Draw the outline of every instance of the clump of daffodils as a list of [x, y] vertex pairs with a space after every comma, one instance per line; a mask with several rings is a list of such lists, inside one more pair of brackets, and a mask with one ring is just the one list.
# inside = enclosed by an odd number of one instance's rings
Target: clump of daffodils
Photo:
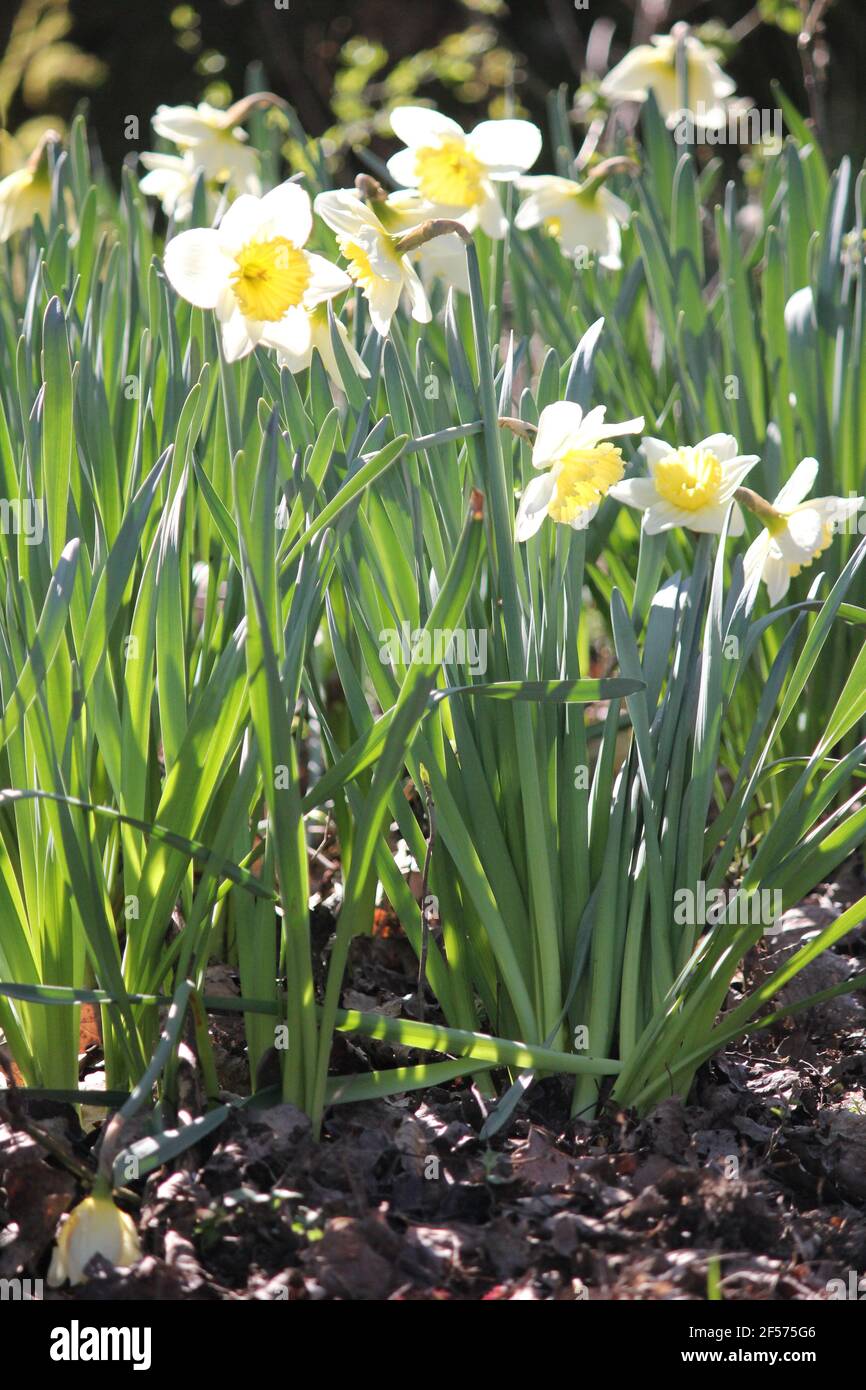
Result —
[[49, 1286], [57, 1287], [66, 1282], [74, 1285], [84, 1281], [86, 1265], [97, 1253], [116, 1266], [129, 1266], [141, 1257], [140, 1244], [133, 1219], [117, 1207], [108, 1188], [98, 1188], [61, 1220], [47, 1278]]
[[471, 231], [479, 227], [495, 240], [504, 237], [508, 226], [497, 191], [497, 184], [511, 181], [531, 168], [541, 151], [542, 134], [533, 123], [518, 119], [487, 120], [478, 124], [469, 135], [451, 118], [425, 107], [396, 107], [390, 114], [392, 129], [406, 147], [388, 160], [388, 171], [398, 184], [418, 190], [422, 198], [436, 209], [436, 215], [455, 218]]
[[623, 476], [624, 470], [621, 449], [610, 442], [613, 438], [638, 432], [644, 427], [643, 417], [616, 424], [605, 424], [606, 406], [596, 407], [585, 414], [579, 404], [562, 401], [548, 406], [541, 413], [532, 458], [533, 466], [542, 472], [527, 485], [521, 499], [516, 522], [516, 540], [525, 541], [535, 534], [547, 517], [578, 530], [585, 529], [596, 513], [603, 498]]
[[312, 229], [312, 209], [308, 193], [290, 180], [260, 198], [243, 193], [229, 208], [216, 229], [200, 228], [184, 231], [168, 243], [165, 252], [165, 273], [177, 293], [197, 307], [213, 310], [219, 322], [226, 361], [235, 361], [249, 354], [258, 343], [280, 350], [293, 360], [308, 359], [313, 343], [315, 311], [352, 285], [348, 275], [326, 259], [304, 249]]
[[[727, 121], [727, 100], [735, 91], [735, 82], [721, 69], [713, 51], [684, 29], [677, 27], [669, 35], [653, 37], [649, 44], [636, 46], [602, 80], [600, 93], [610, 102], [627, 101], [644, 102], [652, 91], [661, 113], [669, 125], [675, 125], [684, 110], [699, 113], [701, 127], [719, 130]], [[688, 101], [683, 100], [681, 73], [678, 67], [678, 51], [681, 44]]]
[[387, 224], [387, 213], [380, 199], [367, 203], [355, 191], [339, 190], [319, 194], [315, 201], [315, 211], [336, 234], [341, 254], [346, 261], [350, 279], [363, 293], [368, 304], [371, 322], [380, 335], [387, 335], [401, 298], [405, 293], [413, 317], [419, 322], [429, 322], [432, 314], [422, 283], [408, 256], [399, 249], [399, 239]]
[[630, 210], [627, 204], [604, 187], [604, 180], [613, 170], [631, 162], [617, 159], [608, 161], [582, 183], [564, 177], [545, 175], [521, 177], [516, 182], [517, 190], [527, 195], [515, 215], [515, 225], [520, 231], [541, 227], [556, 239], [565, 255], [578, 260], [584, 255], [596, 256], [600, 265], [613, 270], [621, 268], [621, 229], [630, 219]]
[[37, 215], [47, 224], [51, 201], [51, 176], [49, 158], [51, 150], [60, 140], [59, 133], [49, 129], [44, 135], [26, 163], [0, 180], [0, 243], [9, 240], [13, 234], [30, 226]]
[[763, 529], [749, 547], [744, 560], [744, 575], [747, 588], [755, 589], [761, 580], [766, 586], [770, 604], [775, 605], [787, 594], [791, 580], [827, 549], [838, 526], [858, 511], [864, 499], [858, 496], [846, 498], [831, 496], [807, 499], [815, 482], [819, 466], [816, 458], [803, 459], [771, 505], [746, 488], [741, 490], [741, 499], [764, 523]]
[[643, 527], [651, 535], [679, 527], [702, 533], [721, 533], [729, 509], [733, 509], [729, 529], [730, 536], [740, 536], [745, 529], [742, 513], [734, 497], [743, 480], [759, 460], [757, 455], [740, 455], [735, 437], [720, 433], [706, 438], [695, 445], [676, 447], [654, 438], [643, 438], [641, 451], [648, 465], [648, 476], [619, 481], [612, 489], [612, 496], [617, 500], [644, 512]]

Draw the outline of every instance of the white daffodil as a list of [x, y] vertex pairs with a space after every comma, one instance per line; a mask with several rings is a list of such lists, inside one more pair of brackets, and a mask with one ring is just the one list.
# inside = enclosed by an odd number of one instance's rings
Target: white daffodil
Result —
[[[173, 155], [151, 152], [140, 154], [141, 162], [148, 171], [140, 181], [140, 189], [145, 195], [159, 198], [166, 215], [177, 220], [185, 220], [191, 213], [198, 169], [190, 151], [180, 155]], [[208, 212], [211, 216], [216, 206], [216, 198], [212, 188], [206, 186]]]
[[759, 460], [757, 455], [739, 455], [737, 442], [732, 436], [720, 433], [709, 437], [694, 446], [675, 447], [657, 439], [644, 438], [641, 449], [649, 468], [649, 476], [625, 480], [611, 489], [611, 495], [618, 501], [644, 511], [644, 529], [651, 535], [679, 527], [706, 533], [720, 533], [729, 507], [734, 503], [729, 535], [740, 536], [745, 528], [742, 513], [733, 497], [743, 479]]
[[119, 1210], [108, 1192], [96, 1192], [79, 1204], [63, 1221], [59, 1228], [47, 1278], [50, 1287], [57, 1287], [67, 1281], [72, 1285], [84, 1282], [86, 1265], [97, 1253], [116, 1266], [130, 1266], [142, 1256], [135, 1224], [130, 1216]]
[[744, 575], [747, 588], [755, 587], [761, 578], [766, 585], [771, 606], [777, 604], [787, 593], [792, 578], [809, 565], [831, 544], [836, 526], [857, 512], [864, 499], [860, 497], [843, 498], [832, 496], [804, 500], [815, 483], [819, 465], [815, 458], [804, 458], [769, 507], [762, 499], [756, 499], [760, 505], [752, 508], [765, 522], [765, 527], [749, 547], [744, 560]]
[[534, 468], [545, 471], [526, 486], [521, 499], [516, 522], [516, 538], [520, 543], [535, 534], [547, 515], [556, 522], [569, 524], [576, 530], [583, 530], [595, 515], [602, 500], [624, 472], [621, 450], [609, 442], [612, 438], [641, 431], [644, 424], [643, 416], [618, 424], [605, 424], [605, 406], [595, 407], [585, 415], [579, 404], [562, 401], [548, 406], [541, 413], [532, 459]]
[[0, 180], [0, 243], [7, 241], [15, 232], [23, 230], [30, 226], [37, 215], [47, 224], [51, 202], [51, 176], [48, 156], [49, 148], [60, 140], [60, 136], [53, 130], [45, 133], [24, 167], [15, 170]]
[[421, 282], [408, 257], [396, 249], [395, 238], [372, 207], [350, 190], [320, 193], [315, 200], [315, 211], [336, 234], [341, 253], [348, 263], [348, 273], [352, 280], [363, 292], [368, 302], [371, 321], [381, 335], [387, 335], [402, 294], [407, 294], [413, 317], [420, 322], [429, 322], [431, 311]]
[[439, 215], [457, 218], [471, 231], [478, 226], [491, 237], [501, 239], [508, 228], [496, 189], [496, 183], [510, 181], [530, 168], [539, 156], [542, 142], [541, 132], [529, 121], [514, 119], [490, 120], [478, 124], [468, 136], [456, 122], [432, 109], [420, 107], [396, 107], [390, 114], [392, 129], [406, 147], [388, 161], [388, 170], [398, 184], [419, 189], [422, 197], [435, 206]]
[[630, 210], [627, 204], [600, 184], [593, 185], [592, 181], [582, 184], [563, 177], [543, 175], [517, 179], [517, 189], [528, 194], [516, 213], [515, 226], [522, 231], [541, 226], [556, 239], [567, 256], [576, 257], [585, 252], [597, 255], [600, 265], [609, 269], [620, 269], [621, 227], [629, 221]]
[[302, 356], [311, 344], [310, 312], [351, 286], [347, 274], [326, 259], [303, 249], [312, 229], [312, 210], [308, 194], [296, 183], [286, 182], [261, 198], [242, 193], [229, 208], [216, 229], [198, 228], [182, 232], [165, 246], [165, 272], [175, 291], [194, 306], [214, 310], [221, 325], [223, 347], [227, 360], [234, 361], [248, 354], [258, 343]]
[[[411, 259], [417, 266], [424, 285], [428, 290], [434, 280], [441, 280], [448, 288], [452, 287], [465, 294], [469, 294], [469, 281], [465, 247], [460, 237], [454, 231], [434, 237], [409, 253]], [[408, 232], [441, 215], [441, 209], [430, 203], [415, 189], [400, 189], [388, 195], [384, 205], [376, 205], [377, 212], [384, 224], [393, 232]]]
[[[310, 343], [305, 352], [298, 354], [278, 349], [277, 358], [280, 366], [285, 365], [295, 374], [311, 365], [313, 350], [317, 350], [330, 377], [341, 389], [345, 388], [332, 343], [328, 316], [327, 305], [323, 304], [315, 308], [310, 315]], [[346, 327], [339, 318], [334, 318], [335, 326], [350, 363], [358, 376], [364, 379], [369, 378], [370, 373], [351, 341]]]
[[[675, 124], [683, 108], [677, 65], [678, 36], [672, 33], [665, 36], [654, 36], [650, 44], [634, 47], [603, 79], [600, 89], [602, 96], [611, 101], [645, 101], [651, 91], [667, 124]], [[726, 100], [735, 92], [735, 84], [723, 71], [710, 50], [691, 34], [683, 38], [687, 78], [687, 110], [699, 113], [699, 125], [709, 129], [719, 129], [727, 122]]]
[[161, 105], [151, 120], [155, 132], [190, 154], [196, 169], [203, 169], [207, 179], [220, 184], [231, 183], [236, 190], [257, 194], [260, 190], [256, 152], [247, 145], [247, 133], [239, 127], [238, 104], [223, 111], [204, 102], [195, 107], [187, 105], [172, 107]]

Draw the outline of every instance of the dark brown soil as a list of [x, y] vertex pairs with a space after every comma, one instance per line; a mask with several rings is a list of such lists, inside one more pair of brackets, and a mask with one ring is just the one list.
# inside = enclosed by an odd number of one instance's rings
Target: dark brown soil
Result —
[[[724, 1300], [827, 1300], [828, 1281], [866, 1270], [866, 1011], [859, 996], [844, 996], [729, 1050], [702, 1070], [690, 1106], [669, 1098], [643, 1121], [613, 1113], [592, 1126], [569, 1119], [567, 1088], [554, 1078], [535, 1086], [505, 1133], [488, 1144], [478, 1139], [488, 1106], [470, 1081], [394, 1099], [333, 1108], [321, 1142], [313, 1142], [306, 1118], [289, 1106], [238, 1110], [209, 1140], [139, 1186], [137, 1215], [145, 1257], [131, 1271], [117, 1272], [96, 1257], [87, 1284], [45, 1295], [61, 1299], [244, 1299], [441, 1300], [704, 1299], [718, 1279]], [[32, 1100], [28, 1135], [14, 1104], [0, 1104], [0, 1277], [44, 1277], [58, 1217], [84, 1194], [79, 1180], [33, 1136], [33, 1122], [87, 1168], [93, 1144], [68, 1107]], [[397, 1013], [412, 988], [413, 956], [397, 934], [386, 934], [356, 942], [345, 1003]], [[862, 891], [857, 869], [786, 916], [784, 941], [821, 927]], [[801, 997], [861, 968], [866, 936], [858, 930], [797, 985]], [[335, 1047], [335, 1066], [343, 1072], [390, 1065], [417, 1055], [343, 1037]], [[238, 1019], [219, 1019], [213, 1029], [226, 1088], [241, 1087], [243, 1071]], [[748, 965], [756, 978], [788, 948], [776, 938]]]

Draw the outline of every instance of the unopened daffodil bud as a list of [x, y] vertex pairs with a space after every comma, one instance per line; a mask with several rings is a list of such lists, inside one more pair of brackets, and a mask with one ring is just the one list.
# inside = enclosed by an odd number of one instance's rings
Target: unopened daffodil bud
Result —
[[87, 1197], [64, 1218], [59, 1228], [48, 1274], [48, 1284], [55, 1288], [67, 1281], [74, 1285], [85, 1281], [85, 1267], [97, 1253], [116, 1266], [129, 1266], [141, 1257], [140, 1244], [133, 1219], [117, 1207], [107, 1187], [97, 1187], [91, 1196]]

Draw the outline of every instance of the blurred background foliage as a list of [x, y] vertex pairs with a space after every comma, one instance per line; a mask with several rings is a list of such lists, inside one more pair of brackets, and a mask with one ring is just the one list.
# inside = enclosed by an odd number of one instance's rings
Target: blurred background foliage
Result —
[[486, 115], [527, 114], [546, 127], [545, 104], [549, 90], [565, 82], [591, 105], [593, 82], [630, 46], [686, 18], [719, 46], [739, 90], [760, 107], [773, 107], [770, 79], [776, 77], [801, 108], [807, 109], [797, 38], [810, 13], [822, 18], [813, 50], [817, 72], [827, 74], [825, 136], [830, 155], [866, 155], [866, 29], [863, 0], [537, 0], [427, 0], [413, 5], [400, 0], [202, 0], [193, 5], [154, 0], [139, 4], [103, 0], [4, 0], [0, 8], [0, 173], [18, 164], [48, 123], [62, 128], [85, 100], [108, 166], [115, 171], [130, 152], [128, 116], [137, 115], [141, 131], [133, 149], [152, 145], [148, 122], [156, 104], [208, 100], [223, 106], [245, 89], [249, 64], [260, 64], [257, 80], [291, 100], [305, 129], [336, 155], [367, 144], [380, 154], [389, 146], [387, 108], [416, 98], [433, 102], [468, 124]]

